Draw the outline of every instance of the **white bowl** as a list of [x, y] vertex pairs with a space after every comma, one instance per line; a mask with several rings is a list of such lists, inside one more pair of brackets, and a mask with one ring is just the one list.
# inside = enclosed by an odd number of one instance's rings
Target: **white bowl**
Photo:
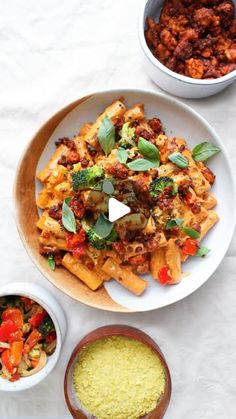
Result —
[[53, 354], [47, 357], [47, 364], [41, 371], [29, 377], [23, 377], [19, 380], [14, 382], [10, 382], [7, 380], [0, 377], [0, 391], [8, 391], [6, 392], [25, 390], [34, 386], [48, 376], [55, 366], [59, 358], [66, 331], [66, 319], [63, 310], [55, 298], [51, 293], [42, 287], [36, 284], [28, 282], [13, 282], [15, 283], [10, 283], [0, 288], [0, 297], [11, 295], [25, 296], [39, 303], [49, 314], [54, 322], [57, 338], [57, 343], [56, 348]]
[[[217, 79], [205, 80], [199, 80], [184, 76], [172, 71], [165, 66], [153, 55], [146, 42], [144, 31], [145, 29], [145, 24], [147, 16], [151, 16], [155, 19], [159, 20], [160, 11], [164, 0], [145, 0], [141, 7], [138, 24], [138, 33], [144, 60], [144, 66], [149, 77], [161, 88], [174, 95], [186, 98], [201, 98], [213, 95], [219, 92], [232, 83], [236, 78], [236, 70], [233, 71], [224, 76]], [[236, 0], [233, 1], [236, 7]]]
[[[45, 129], [48, 141], [40, 157], [36, 171], [37, 173], [43, 168], [55, 149], [55, 141], [65, 136], [73, 136], [85, 121], [94, 121], [99, 114], [110, 104], [119, 97], [124, 96], [127, 108], [136, 103], [145, 103], [145, 113], [148, 118], [155, 116], [160, 118], [168, 136], [184, 137], [190, 148], [203, 141], [209, 141], [221, 147], [221, 153], [209, 160], [208, 165], [216, 175], [216, 181], [212, 189], [213, 194], [217, 197], [218, 203], [216, 210], [220, 217], [220, 221], [207, 235], [202, 242], [212, 251], [204, 258], [190, 258], [183, 264], [183, 271], [190, 273], [188, 277], [183, 277], [182, 281], [175, 286], [163, 287], [149, 275], [145, 276], [149, 284], [143, 295], [139, 297], [132, 294], [115, 281], [105, 281], [105, 288], [113, 302], [104, 298], [104, 291], [101, 289], [94, 292], [87, 290], [86, 299], [84, 295], [85, 291], [76, 277], [65, 279], [63, 267], [46, 273], [47, 278], [64, 292], [76, 299], [94, 307], [114, 311], [147, 311], [165, 306], [175, 302], [189, 295], [207, 281], [219, 265], [227, 250], [233, 234], [235, 222], [235, 184], [233, 174], [224, 144], [206, 120], [188, 106], [173, 98], [147, 91], [135, 89], [119, 89], [92, 94], [69, 105], [64, 115], [57, 124], [50, 136]], [[33, 260], [45, 275], [45, 270], [38, 261], [37, 255], [31, 252], [31, 246], [28, 250]], [[36, 195], [41, 188], [38, 181], [36, 181]], [[22, 238], [27, 243], [28, 237], [21, 231]], [[63, 272], [58, 277], [61, 268]], [[114, 300], [118, 305], [114, 305]]]

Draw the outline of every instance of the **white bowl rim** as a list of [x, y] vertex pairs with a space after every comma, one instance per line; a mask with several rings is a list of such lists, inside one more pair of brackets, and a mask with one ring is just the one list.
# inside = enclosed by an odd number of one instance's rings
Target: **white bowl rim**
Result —
[[164, 65], [153, 55], [146, 42], [143, 26], [144, 12], [147, 4], [147, 0], [144, 0], [139, 13], [138, 22], [138, 31], [141, 47], [144, 53], [151, 63], [156, 67], [162, 72], [167, 74], [171, 77], [186, 84], [201, 85], [215, 85], [223, 83], [236, 77], [236, 69], [229, 73], [223, 76], [216, 79], [196, 79], [179, 74], [171, 70]]
[[[55, 326], [57, 338], [57, 342], [55, 351], [50, 357], [50, 365], [48, 362], [42, 370], [45, 371], [44, 375], [40, 375], [36, 374], [29, 377], [23, 377], [18, 381], [13, 382], [11, 387], [7, 385], [4, 389], [4, 384], [0, 390], [2, 392], [16, 392], [25, 390], [29, 389], [33, 387], [42, 381], [51, 373], [58, 361], [60, 356], [61, 348], [62, 350], [63, 339], [59, 322], [53, 310], [47, 302], [46, 303], [42, 300], [41, 296], [37, 296], [34, 292], [30, 291], [22, 291], [20, 286], [24, 286], [29, 285], [37, 288], [49, 295], [59, 304], [58, 302], [52, 294], [52, 293], [43, 287], [35, 283], [31, 283], [27, 281], [21, 281], [17, 282], [13, 281], [5, 284], [0, 287], [0, 297], [8, 296], [10, 295], [23, 296], [31, 299], [42, 306], [48, 313], [52, 319]], [[10, 383], [8, 381], [0, 377], [2, 383], [6, 382], [8, 384]], [[16, 288], [15, 293], [12, 289], [12, 287]], [[27, 378], [27, 382], [21, 381]], [[7, 286], [9, 286], [9, 291], [7, 290]]]

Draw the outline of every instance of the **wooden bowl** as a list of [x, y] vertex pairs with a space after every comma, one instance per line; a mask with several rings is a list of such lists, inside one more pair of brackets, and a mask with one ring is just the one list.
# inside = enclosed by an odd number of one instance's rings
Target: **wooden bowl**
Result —
[[142, 419], [162, 419], [170, 402], [171, 392], [171, 379], [169, 370], [163, 354], [162, 353], [159, 347], [153, 339], [139, 329], [133, 327], [122, 325], [109, 325], [94, 330], [84, 337], [74, 349], [68, 363], [65, 374], [64, 381], [64, 390], [66, 402], [72, 416], [76, 419], [96, 419], [94, 416], [84, 413], [79, 406], [79, 405], [73, 390], [73, 373], [80, 351], [92, 343], [99, 339], [114, 336], [123, 336], [135, 339], [150, 347], [158, 356], [164, 368], [166, 379], [165, 391], [159, 400], [155, 409], [144, 417]]

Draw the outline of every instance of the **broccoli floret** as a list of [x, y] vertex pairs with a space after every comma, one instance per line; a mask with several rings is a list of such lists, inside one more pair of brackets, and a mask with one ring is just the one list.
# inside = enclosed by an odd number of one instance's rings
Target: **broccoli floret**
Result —
[[172, 178], [166, 176], [164, 177], [157, 178], [152, 181], [149, 186], [149, 190], [150, 194], [153, 199], [157, 199], [160, 194], [168, 187], [169, 187], [173, 188], [170, 191], [171, 195], [176, 195], [178, 190], [178, 186], [177, 185]]
[[47, 337], [52, 331], [55, 331], [55, 327], [53, 322], [50, 316], [48, 315], [44, 317], [44, 318], [40, 324], [39, 328], [38, 328], [40, 333], [41, 333], [43, 337]]
[[94, 231], [93, 227], [90, 227], [88, 223], [84, 218], [81, 223], [86, 233], [88, 239], [91, 244], [97, 249], [104, 249], [110, 246], [113, 242], [117, 240], [118, 237], [116, 232], [113, 227], [111, 232], [106, 238], [102, 238]]
[[135, 136], [135, 128], [130, 127], [130, 126], [129, 122], [123, 124], [122, 128], [119, 133], [121, 138], [119, 142], [119, 145], [124, 148], [126, 148], [130, 146], [134, 146], [135, 144], [134, 140]]
[[89, 189], [96, 185], [100, 179], [104, 178], [105, 174], [105, 173], [104, 169], [96, 165], [94, 165], [94, 166], [80, 171], [73, 174], [72, 177], [72, 181], [73, 189], [74, 191], [86, 189]]

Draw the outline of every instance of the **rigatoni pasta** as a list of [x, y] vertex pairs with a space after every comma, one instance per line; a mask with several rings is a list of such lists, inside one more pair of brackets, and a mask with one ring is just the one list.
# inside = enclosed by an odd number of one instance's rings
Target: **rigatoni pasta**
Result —
[[[41, 253], [49, 258], [51, 268], [61, 265], [94, 291], [103, 286], [104, 282], [113, 279], [137, 296], [144, 292], [149, 283], [140, 276], [149, 273], [160, 285], [175, 284], [181, 281], [181, 265], [189, 256], [206, 255], [210, 249], [201, 247], [200, 241], [220, 218], [213, 209], [218, 203], [210, 188], [215, 180], [214, 174], [205, 164], [206, 159], [219, 151], [217, 147], [205, 142], [197, 146], [191, 151], [183, 138], [166, 136], [160, 120], [156, 117], [149, 119], [145, 116], [144, 106], [141, 102], [127, 109], [123, 98], [119, 98], [105, 109], [94, 122], [83, 123], [78, 134], [71, 138], [61, 138], [56, 143], [57, 149], [46, 166], [37, 176], [43, 186], [36, 200], [37, 206], [43, 211], [36, 224], [40, 232], [39, 241]], [[109, 221], [109, 201], [112, 197], [130, 207], [130, 213], [114, 222]]]

